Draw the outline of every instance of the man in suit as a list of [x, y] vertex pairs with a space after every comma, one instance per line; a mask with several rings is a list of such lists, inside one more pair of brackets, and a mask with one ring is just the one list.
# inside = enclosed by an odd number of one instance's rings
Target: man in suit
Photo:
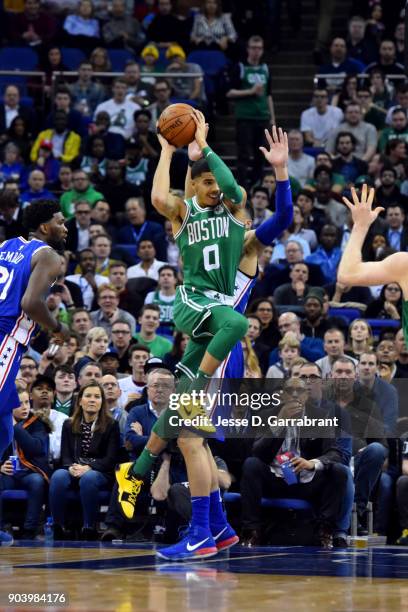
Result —
[[[306, 438], [298, 426], [283, 426], [279, 424], [281, 419], [296, 419], [306, 416], [313, 418], [327, 418], [325, 412], [306, 403], [309, 394], [306, 382], [297, 377], [285, 381], [280, 404], [274, 414], [268, 413], [260, 416], [269, 425], [269, 432], [256, 439], [252, 451], [252, 455], [244, 463], [241, 483], [243, 538], [243, 545], [253, 546], [260, 542], [261, 514], [261, 496], [284, 497], [292, 497], [310, 500], [314, 506], [319, 525], [318, 534], [322, 547], [332, 548], [332, 537], [338, 517], [341, 512], [342, 502], [346, 489], [347, 476], [341, 465], [342, 454], [333, 434], [324, 427], [325, 437], [318, 437], [320, 433], [311, 434]], [[285, 454], [291, 456], [289, 470], [284, 469]], [[279, 420], [276, 426], [267, 417], [276, 416]], [[296, 481], [291, 485], [290, 478]]]
[[91, 207], [88, 201], [77, 200], [74, 204], [74, 217], [65, 223], [68, 230], [68, 232], [66, 243], [66, 249], [72, 253], [74, 253], [90, 246], [90, 237], [89, 230], [91, 223]]
[[130, 198], [125, 205], [127, 223], [120, 228], [117, 235], [117, 242], [120, 244], [136, 244], [135, 252], [137, 252], [141, 240], [151, 240], [155, 246], [157, 258], [161, 261], [166, 261], [166, 247], [165, 236], [163, 228], [160, 224], [155, 222], [146, 220], [146, 209], [142, 198]]
[[408, 229], [404, 226], [405, 216], [403, 209], [399, 204], [395, 204], [388, 207], [386, 211], [386, 222], [388, 226], [385, 235], [391, 248], [398, 252], [399, 251], [408, 251]]
[[28, 131], [31, 132], [35, 123], [35, 116], [33, 111], [30, 107], [20, 103], [20, 93], [18, 87], [14, 85], [8, 85], [5, 90], [3, 98], [3, 103], [0, 104], [0, 133], [4, 133], [10, 126], [13, 120], [18, 116], [24, 119], [28, 126]]

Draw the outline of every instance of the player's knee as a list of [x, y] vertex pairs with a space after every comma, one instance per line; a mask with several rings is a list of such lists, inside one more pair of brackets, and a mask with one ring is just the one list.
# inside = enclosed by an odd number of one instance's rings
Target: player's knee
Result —
[[249, 323], [247, 318], [241, 315], [238, 316], [240, 317], [236, 317], [233, 327], [234, 327], [234, 331], [236, 332], [240, 339], [245, 336], [248, 330], [248, 327]]

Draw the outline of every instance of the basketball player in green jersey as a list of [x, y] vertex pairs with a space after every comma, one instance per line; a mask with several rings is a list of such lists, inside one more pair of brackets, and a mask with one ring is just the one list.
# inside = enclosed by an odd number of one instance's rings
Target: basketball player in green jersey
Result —
[[[233, 340], [223, 340], [223, 353], [219, 352], [215, 359], [211, 353], [211, 340], [200, 341], [195, 333], [208, 330], [216, 335], [217, 321], [211, 321], [219, 312], [222, 326], [229, 320], [223, 316], [222, 309], [237, 314], [224, 304], [220, 313], [220, 300], [232, 304], [226, 291], [233, 293], [236, 273], [241, 254], [243, 236], [240, 219], [236, 222], [229, 208], [222, 210], [224, 204], [220, 202], [218, 185], [214, 185], [214, 178], [204, 164], [194, 164], [191, 174], [192, 185], [196, 195], [184, 202], [184, 219], [175, 218], [177, 224], [175, 229], [184, 260], [185, 284], [180, 291], [179, 315], [175, 312], [176, 326], [192, 336], [189, 346], [189, 365], [196, 356], [196, 367], [202, 372], [206, 357], [210, 353], [209, 365], [204, 373], [210, 377], [210, 368], [216, 368], [224, 353], [226, 357]], [[226, 522], [220, 502], [218, 488], [214, 490], [213, 480], [214, 464], [210, 451], [201, 438], [183, 435], [179, 440], [179, 445], [186, 461], [193, 500], [193, 514], [192, 527], [186, 541], [157, 554], [167, 559], [183, 559], [195, 556], [209, 556], [236, 543], [239, 538]], [[129, 471], [128, 464], [124, 464], [117, 474], [119, 489], [119, 502], [125, 515], [129, 518], [133, 515], [135, 501], [138, 491], [132, 488], [135, 477]], [[264, 150], [265, 157], [272, 162], [280, 159], [284, 169], [279, 180], [286, 180], [287, 142], [285, 134], [274, 130], [274, 140], [267, 134], [271, 151]], [[146, 450], [146, 461], [152, 462], [152, 451], [159, 453], [168, 434], [157, 429], [158, 421], [154, 428]], [[238, 256], [232, 259], [229, 252], [223, 259], [219, 249], [219, 243], [228, 236], [239, 244]], [[248, 233], [252, 236], [246, 242], [246, 252], [253, 250], [256, 265], [257, 248], [263, 249], [264, 245], [257, 240], [253, 231]], [[135, 465], [134, 474], [146, 473], [142, 456]], [[161, 186], [168, 186], [169, 160], [166, 164], [167, 185], [158, 169], [155, 178], [155, 184], [158, 174]], [[207, 146], [198, 129], [196, 139], [205, 155]], [[212, 510], [212, 535], [208, 528], [209, 503]], [[203, 175], [204, 189], [197, 189], [197, 177], [201, 176], [202, 171]], [[238, 230], [235, 235], [228, 224], [226, 218], [237, 225]], [[203, 116], [199, 113], [197, 123], [203, 129], [205, 125]], [[203, 243], [200, 249], [195, 245], [201, 236]], [[169, 149], [167, 143], [161, 139], [163, 150]], [[213, 528], [215, 521], [221, 528], [219, 532]], [[211, 206], [219, 207], [211, 216]], [[189, 189], [189, 180], [186, 181], [186, 194]], [[210, 277], [205, 283], [201, 276]], [[224, 243], [222, 248], [227, 249], [229, 244]], [[246, 220], [245, 212], [241, 219]], [[200, 543], [196, 548], [197, 539]]]
[[351, 212], [353, 223], [353, 227], [338, 269], [338, 281], [349, 286], [369, 286], [384, 285], [388, 283], [399, 283], [404, 297], [402, 308], [402, 322], [405, 341], [408, 345], [408, 252], [397, 252], [378, 262], [362, 262], [362, 247], [370, 226], [384, 210], [383, 206], [372, 209], [375, 193], [374, 188], [368, 189], [367, 185], [363, 185], [360, 198], [353, 187], [351, 190], [353, 203], [346, 198], [342, 199]]

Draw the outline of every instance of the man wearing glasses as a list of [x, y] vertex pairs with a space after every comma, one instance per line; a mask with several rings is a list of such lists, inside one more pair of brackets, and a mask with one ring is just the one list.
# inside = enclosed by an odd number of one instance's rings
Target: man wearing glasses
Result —
[[330, 105], [327, 89], [319, 88], [314, 91], [313, 98], [313, 106], [301, 113], [301, 125], [300, 129], [303, 134], [306, 146], [325, 147], [330, 135], [339, 125], [343, 119], [343, 113], [341, 109]]
[[119, 359], [119, 373], [130, 373], [131, 369], [129, 362], [128, 351], [132, 337], [130, 325], [128, 321], [118, 318], [112, 325], [111, 336], [112, 340], [110, 349], [111, 348], [115, 350]]

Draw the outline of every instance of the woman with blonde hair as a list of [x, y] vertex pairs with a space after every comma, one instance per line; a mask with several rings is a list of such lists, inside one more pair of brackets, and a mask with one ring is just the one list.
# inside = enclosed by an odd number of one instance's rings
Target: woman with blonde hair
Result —
[[101, 357], [106, 353], [109, 343], [109, 338], [105, 329], [101, 327], [94, 327], [86, 334], [84, 349], [84, 356], [77, 361], [74, 367], [75, 374], [78, 375], [83, 366], [90, 362], [98, 362]]
[[364, 319], [355, 319], [350, 325], [348, 331], [348, 345], [346, 349], [346, 354], [358, 359], [361, 354], [372, 349], [374, 339], [371, 327]]
[[262, 372], [260, 367], [258, 358], [252, 346], [250, 339], [246, 335], [241, 341], [242, 346], [243, 350], [244, 360], [244, 378], [262, 378]]

